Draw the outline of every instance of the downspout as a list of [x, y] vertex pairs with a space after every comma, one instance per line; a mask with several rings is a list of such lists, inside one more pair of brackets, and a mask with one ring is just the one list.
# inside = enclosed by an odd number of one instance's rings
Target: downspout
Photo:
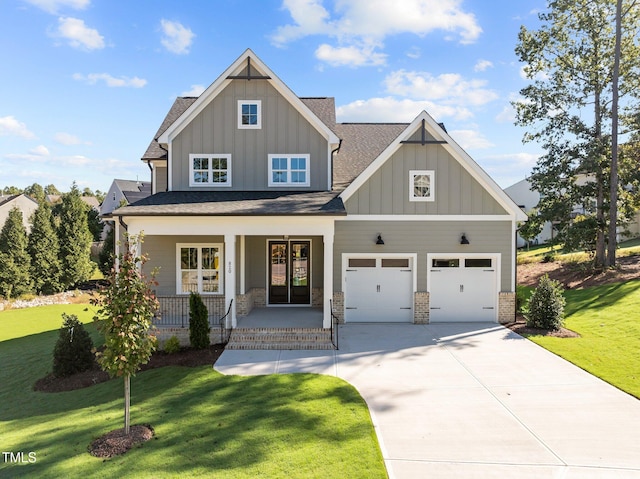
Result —
[[330, 190], [333, 190], [333, 180], [334, 166], [333, 162], [335, 153], [339, 152], [342, 143], [342, 139], [339, 139], [339, 143], [336, 149], [332, 150], [331, 153], [331, 171], [330, 186]]
[[151, 190], [153, 193], [154, 189], [154, 181], [153, 168], [150, 163], [150, 161], [148, 161], [146, 162], [151, 174]]

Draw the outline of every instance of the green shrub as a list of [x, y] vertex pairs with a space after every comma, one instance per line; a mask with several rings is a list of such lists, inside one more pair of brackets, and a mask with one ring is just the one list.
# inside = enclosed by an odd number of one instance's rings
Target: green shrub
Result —
[[174, 354], [180, 351], [180, 342], [178, 338], [174, 335], [165, 341], [163, 348], [166, 353], [170, 354]]
[[189, 314], [189, 325], [190, 343], [193, 348], [198, 349], [202, 349], [207, 348], [210, 344], [210, 329], [208, 321], [208, 311], [201, 297], [198, 293], [191, 293], [189, 301], [189, 305], [190, 309]]
[[566, 302], [563, 293], [563, 289], [559, 282], [551, 279], [545, 274], [540, 280], [538, 287], [532, 293], [527, 304], [527, 326], [552, 330], [556, 330], [563, 326], [564, 322], [564, 309]]
[[546, 253], [545, 253], [543, 257], [541, 262], [544, 263], [548, 263], [556, 261], [557, 257], [557, 253], [554, 251], [550, 251]]
[[89, 333], [85, 330], [84, 326], [78, 319], [76, 315], [69, 315], [62, 313], [63, 325], [59, 332], [59, 337], [56, 343], [53, 354], [53, 374], [57, 377], [64, 377], [93, 368], [94, 363], [93, 343]]
[[527, 301], [529, 294], [529, 288], [524, 286], [516, 285], [516, 311], [519, 313], [526, 313]]

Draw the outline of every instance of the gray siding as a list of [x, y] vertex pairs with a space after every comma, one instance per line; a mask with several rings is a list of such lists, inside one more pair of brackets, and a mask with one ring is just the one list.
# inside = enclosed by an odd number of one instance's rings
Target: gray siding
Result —
[[[511, 256], [512, 226], [511, 221], [427, 221], [398, 221], [390, 222], [356, 221], [336, 221], [334, 242], [334, 291], [342, 291], [342, 253], [417, 253], [417, 291], [427, 291], [427, 253], [501, 253], [501, 291], [511, 291], [511, 276], [512, 260]], [[460, 236], [465, 233], [471, 244], [460, 246]], [[381, 246], [375, 244], [378, 234], [381, 234], [385, 244]]]
[[156, 178], [155, 176], [156, 181], [155, 190], [157, 192], [162, 192], [167, 191], [168, 188], [167, 167], [160, 167], [156, 166]]
[[[197, 190], [256, 190], [277, 189], [268, 187], [268, 154], [310, 154], [310, 190], [329, 190], [328, 165], [328, 142], [295, 108], [266, 81], [260, 80], [253, 81], [233, 80], [172, 142], [172, 190], [189, 190], [189, 153], [215, 153], [232, 155], [232, 187], [198, 187]], [[261, 100], [262, 118], [262, 129], [237, 129], [237, 100]], [[285, 190], [290, 188], [277, 188]]]
[[[472, 215], [488, 215], [507, 214], [495, 199], [440, 145], [412, 145], [404, 144], [346, 203], [346, 208], [349, 214], [387, 214]], [[427, 202], [409, 202], [409, 170], [433, 170], [435, 175], [435, 201]]]

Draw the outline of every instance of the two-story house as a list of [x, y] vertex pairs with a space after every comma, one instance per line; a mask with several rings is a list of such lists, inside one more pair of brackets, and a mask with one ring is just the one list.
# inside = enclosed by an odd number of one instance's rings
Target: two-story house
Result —
[[235, 327], [238, 317], [249, 314], [255, 308], [284, 308], [291, 305], [323, 308], [323, 327], [331, 325], [330, 300], [335, 314], [344, 322], [511, 321], [515, 313], [515, 279], [516, 223], [527, 218], [521, 210], [430, 115], [423, 111], [409, 124], [336, 123], [334, 98], [300, 98], [249, 49], [197, 98], [177, 98], [142, 160], [152, 167], [152, 195], [113, 212], [116, 226], [133, 234], [144, 232], [143, 252], [149, 255], [148, 269], [159, 267], [157, 292], [160, 297], [182, 297], [195, 290], [214, 300], [223, 312], [231, 305], [228, 327]]

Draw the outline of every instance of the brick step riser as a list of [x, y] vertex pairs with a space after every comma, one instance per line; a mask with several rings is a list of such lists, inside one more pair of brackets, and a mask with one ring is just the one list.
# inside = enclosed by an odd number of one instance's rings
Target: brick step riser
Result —
[[300, 344], [301, 343], [259, 343], [255, 342], [245, 343], [231, 343], [231, 342], [226, 345], [225, 349], [234, 350], [330, 350], [334, 349], [333, 345], [329, 342]]

